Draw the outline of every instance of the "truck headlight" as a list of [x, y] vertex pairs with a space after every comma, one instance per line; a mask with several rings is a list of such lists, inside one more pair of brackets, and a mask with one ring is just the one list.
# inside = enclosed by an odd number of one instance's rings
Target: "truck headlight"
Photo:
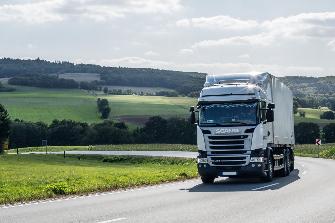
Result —
[[250, 162], [263, 162], [264, 157], [251, 157], [250, 160]]
[[208, 159], [206, 158], [198, 158], [198, 163], [208, 163]]

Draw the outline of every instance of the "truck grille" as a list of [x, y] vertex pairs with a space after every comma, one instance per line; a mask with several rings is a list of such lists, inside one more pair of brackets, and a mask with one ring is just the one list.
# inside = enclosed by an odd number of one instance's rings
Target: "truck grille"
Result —
[[207, 136], [208, 148], [208, 157], [211, 165], [216, 166], [243, 166], [248, 164], [249, 160], [250, 153], [250, 149], [245, 145], [248, 135], [238, 135], [226, 136], [225, 136], [211, 135]]

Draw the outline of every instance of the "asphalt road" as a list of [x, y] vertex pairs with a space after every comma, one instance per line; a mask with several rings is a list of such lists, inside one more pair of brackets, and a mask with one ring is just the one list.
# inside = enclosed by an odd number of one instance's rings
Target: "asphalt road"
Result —
[[335, 161], [309, 158], [297, 158], [296, 168], [288, 178], [276, 178], [272, 183], [264, 183], [251, 179], [235, 179], [221, 178], [213, 185], [203, 185], [198, 179], [182, 182], [115, 192], [32, 203], [23, 205], [0, 207], [0, 223], [14, 222], [27, 223], [50, 222], [89, 222], [102, 223], [119, 222], [123, 223], [132, 222], [244, 222], [335, 222]]

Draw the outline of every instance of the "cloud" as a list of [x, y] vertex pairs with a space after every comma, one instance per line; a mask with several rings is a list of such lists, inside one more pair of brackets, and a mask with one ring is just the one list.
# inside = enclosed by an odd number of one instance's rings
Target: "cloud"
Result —
[[107, 21], [112, 19], [124, 17], [131, 14], [154, 14], [163, 13], [165, 14], [174, 12], [183, 8], [179, 0], [116, 0], [112, 1], [100, 0], [38, 0], [34, 1], [26, 1], [26, 3], [4, 3], [0, 4], [0, 21], [6, 22], [11, 21], [25, 22], [33, 24], [37, 23], [58, 22], [63, 20], [76, 18], [93, 20], [99, 22]]
[[195, 52], [191, 49], [186, 48], [184, 49], [179, 50], [179, 54], [185, 55], [189, 55], [194, 53]]
[[31, 23], [58, 22], [64, 19], [61, 15], [56, 13], [54, 10], [62, 5], [62, 1], [58, 0], [47, 0], [49, 1], [44, 1], [28, 3], [18, 4], [0, 4], [0, 21], [6, 21], [4, 22], [13, 21]]
[[[252, 27], [254, 32], [253, 34], [245, 35], [240, 35], [211, 40], [205, 40], [197, 42], [191, 47], [196, 48], [201, 48], [222, 46], [235, 45], [251, 45], [268, 46], [276, 42], [284, 40], [308, 40], [314, 38], [333, 38], [335, 35], [335, 12], [322, 12], [318, 13], [304, 13], [293, 16], [283, 17], [279, 17], [274, 19], [261, 22], [257, 22], [252, 20], [247, 20], [235, 19], [230, 17], [227, 21], [231, 21], [231, 27], [237, 27], [241, 30], [246, 30]], [[176, 25], [200, 28], [212, 27], [214, 30], [216, 25], [219, 29], [223, 16], [215, 16], [217, 17], [199, 18], [194, 18], [187, 20], [182, 20]], [[203, 21], [200, 23], [195, 23], [196, 25], [191, 21]], [[228, 24], [226, 27], [230, 27]]]
[[331, 49], [331, 50], [335, 51], [335, 39], [331, 41], [328, 43], [328, 45]]
[[94, 63], [107, 66], [119, 66], [123, 67], [146, 68], [155, 68], [173, 70], [191, 71], [202, 72], [212, 74], [216, 74], [252, 72], [270, 72], [276, 76], [295, 75], [321, 75], [325, 73], [325, 69], [321, 67], [309, 66], [290, 66], [271, 64], [263, 64], [241, 63], [225, 63], [220, 62], [206, 63], [180, 63], [172, 61], [151, 60], [139, 57], [123, 57], [119, 58], [96, 60], [76, 60], [76, 62], [85, 63]]
[[192, 48], [206, 48], [210, 47], [227, 46], [232, 46], [249, 45], [247, 44], [254, 45], [267, 46], [273, 43], [274, 38], [275, 37], [270, 34], [266, 33], [260, 33], [260, 34], [245, 36], [237, 36], [215, 40], [204, 40], [196, 43], [192, 45]]
[[248, 54], [243, 54], [238, 56], [240, 57], [238, 58], [245, 59], [249, 59], [250, 57], [250, 55]]
[[154, 56], [152, 57], [156, 56], [159, 56], [160, 54], [156, 52], [152, 51], [148, 51], [143, 54], [146, 56]]
[[98, 63], [103, 65], [110, 66], [117, 66], [128, 67], [147, 68], [147, 67], [154, 68], [165, 68], [167, 69], [170, 65], [171, 67], [171, 63], [169, 62], [157, 60], [151, 60], [139, 57], [123, 57], [121, 58], [109, 59], [105, 59], [98, 61]]
[[179, 27], [192, 27], [197, 28], [212, 29], [217, 30], [217, 29], [238, 30], [242, 30], [256, 28], [259, 26], [258, 22], [254, 20], [244, 20], [237, 18], [229, 17], [231, 16], [219, 15], [221, 16], [207, 17], [203, 17], [187, 19], [178, 20], [175, 24]]
[[184, 69], [188, 70], [192, 70], [214, 74], [236, 73], [253, 72], [270, 72], [276, 76], [293, 75], [312, 75], [323, 74], [325, 70], [321, 67], [301, 66], [286, 66], [270, 64], [262, 64], [240, 63], [225, 63], [216, 62], [212, 63], [192, 63], [184, 65]]

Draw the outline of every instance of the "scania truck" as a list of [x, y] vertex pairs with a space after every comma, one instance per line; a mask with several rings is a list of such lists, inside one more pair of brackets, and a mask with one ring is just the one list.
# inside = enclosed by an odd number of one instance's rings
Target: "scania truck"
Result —
[[294, 168], [294, 142], [293, 96], [291, 90], [274, 76], [268, 73], [248, 73], [244, 74], [207, 75], [206, 81], [198, 99], [197, 105], [190, 108], [191, 116], [191, 122], [197, 125], [197, 138], [198, 156], [197, 163], [198, 171], [203, 183], [210, 184], [218, 177], [258, 177], [271, 182], [274, 176], [287, 176]]

